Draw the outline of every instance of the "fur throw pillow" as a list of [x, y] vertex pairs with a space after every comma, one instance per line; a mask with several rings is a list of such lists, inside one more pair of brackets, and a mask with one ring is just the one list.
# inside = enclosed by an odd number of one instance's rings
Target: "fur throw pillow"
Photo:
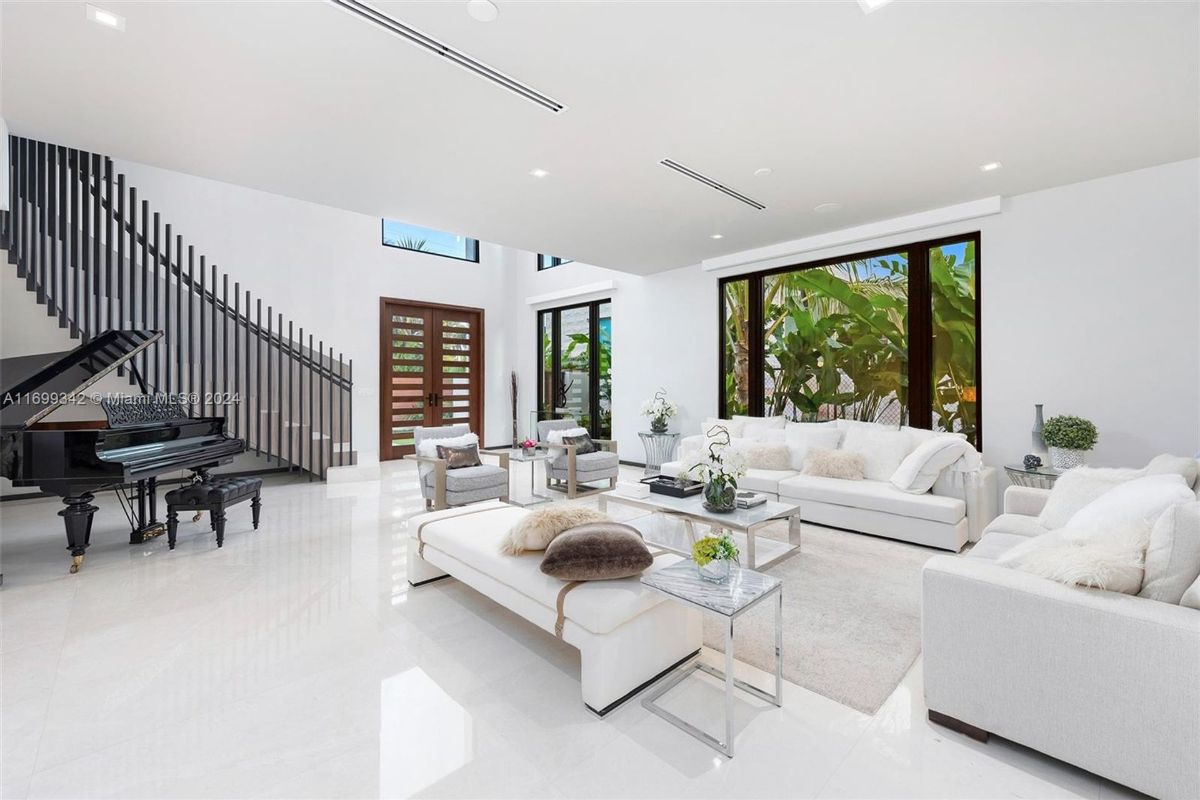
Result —
[[820, 448], [810, 448], [804, 462], [803, 474], [848, 480], [864, 480], [866, 467], [864, 458], [861, 454], [840, 450], [832, 450]]
[[1133, 525], [1106, 526], [1094, 528], [1065, 528], [1035, 537], [1012, 548], [997, 559], [998, 565], [1023, 571], [1062, 583], [1136, 595], [1142, 586], [1146, 550], [1150, 537], [1151, 527], [1147, 522]]
[[528, 551], [544, 551], [555, 537], [568, 529], [588, 523], [611, 521], [608, 516], [593, 508], [565, 502], [561, 502], [530, 512], [512, 527], [501, 544], [501, 551], [508, 555], [519, 555]]
[[781, 442], [777, 443], [765, 441], [740, 440], [735, 448], [745, 461], [747, 467], [768, 470], [791, 470], [791, 457], [787, 445]]

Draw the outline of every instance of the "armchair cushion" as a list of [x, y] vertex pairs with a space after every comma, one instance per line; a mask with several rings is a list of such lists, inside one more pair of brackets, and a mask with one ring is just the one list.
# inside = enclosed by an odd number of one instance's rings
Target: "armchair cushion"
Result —
[[[499, 466], [489, 464], [466, 467], [446, 471], [446, 492], [464, 492], [496, 487], [504, 487], [508, 482], [508, 472]], [[434, 482], [434, 476], [432, 472], [423, 479], [426, 487], [432, 490]]]
[[[587, 472], [615, 472], [619, 466], [619, 456], [615, 453], [599, 450], [594, 452], [582, 454], [576, 454], [576, 474]], [[567, 452], [562, 452], [549, 462], [553, 471], [568, 470], [568, 456]]]

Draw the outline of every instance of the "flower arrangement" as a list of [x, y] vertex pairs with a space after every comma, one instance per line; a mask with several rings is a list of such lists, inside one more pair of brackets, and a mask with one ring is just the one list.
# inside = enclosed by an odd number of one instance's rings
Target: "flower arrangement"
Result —
[[731, 440], [727, 429], [721, 426], [715, 426], [706, 433], [711, 441], [708, 448], [708, 459], [692, 466], [686, 473], [695, 475], [705, 484], [704, 491], [705, 504], [710, 510], [720, 512], [732, 511], [736, 506], [737, 481], [746, 473], [746, 464], [740, 453], [729, 445]]
[[520, 447], [527, 453], [533, 451], [537, 446], [537, 442], [530, 438], [526, 438], [524, 441], [520, 442]]
[[665, 433], [667, 429], [667, 421], [678, 413], [676, 405], [668, 400], [664, 389], [659, 389], [652, 398], [643, 402], [641, 406], [641, 414], [651, 418], [650, 428], [654, 433]]
[[723, 582], [729, 578], [731, 564], [738, 561], [739, 551], [730, 534], [708, 536], [698, 540], [692, 545], [692, 556], [701, 578], [714, 582]]
[[1068, 469], [1084, 463], [1084, 454], [1094, 448], [1098, 440], [1098, 433], [1094, 423], [1082, 418], [1068, 415], [1053, 416], [1046, 421], [1042, 431], [1042, 440], [1050, 450], [1051, 460], [1057, 469]]

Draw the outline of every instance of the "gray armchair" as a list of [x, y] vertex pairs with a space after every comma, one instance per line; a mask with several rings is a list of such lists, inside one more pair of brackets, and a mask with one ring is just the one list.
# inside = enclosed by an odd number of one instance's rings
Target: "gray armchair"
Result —
[[[550, 431], [581, 427], [573, 418], [555, 420], [542, 420], [537, 422], [539, 444], [550, 451], [553, 457], [546, 463], [546, 484], [548, 488], [566, 492], [568, 499], [584, 496], [615, 487], [619, 471], [619, 460], [616, 441], [612, 440], [593, 440], [602, 449], [592, 453], [576, 454], [577, 446], [551, 442], [547, 438]], [[608, 487], [586, 486], [604, 480], [608, 480]], [[581, 484], [585, 485], [585, 492], [578, 491]]]
[[445, 460], [420, 455], [420, 444], [425, 441], [463, 436], [470, 432], [466, 423], [441, 427], [418, 427], [414, 429], [414, 442], [417, 452], [404, 458], [418, 462], [418, 472], [422, 495], [428, 509], [437, 510], [493, 499], [509, 500], [509, 455], [508, 451], [494, 452], [480, 450], [480, 456], [494, 456], [498, 458], [498, 465], [486, 464], [449, 470]]

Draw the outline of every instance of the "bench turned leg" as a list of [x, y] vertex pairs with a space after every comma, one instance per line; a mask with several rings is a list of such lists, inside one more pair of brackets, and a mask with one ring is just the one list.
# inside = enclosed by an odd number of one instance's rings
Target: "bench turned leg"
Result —
[[252, 517], [253, 529], [257, 530], [259, 526], [261, 504], [260, 493], [256, 493], [251, 503], [252, 509]]
[[217, 545], [220, 549], [223, 545], [226, 517], [223, 507], [213, 512], [210, 512], [216, 533]]
[[167, 529], [168, 527], [168, 545], [170, 550], [175, 549], [178, 524], [178, 514], [175, 508], [171, 507], [168, 512]]

